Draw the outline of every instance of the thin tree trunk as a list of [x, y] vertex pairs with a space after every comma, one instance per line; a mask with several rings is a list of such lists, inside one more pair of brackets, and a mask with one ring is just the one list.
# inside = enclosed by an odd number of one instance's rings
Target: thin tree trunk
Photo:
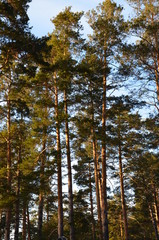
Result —
[[49, 201], [47, 197], [47, 205], [46, 209], [47, 213], [47, 226], [48, 228], [49, 220]]
[[10, 240], [10, 229], [11, 215], [11, 210], [9, 207], [6, 212], [6, 219], [5, 234], [5, 240]]
[[104, 50], [104, 65], [103, 84], [103, 90], [102, 109], [102, 155], [101, 153], [102, 161], [102, 210], [102, 224], [103, 236], [103, 240], [109, 240], [108, 224], [107, 211], [107, 192], [106, 188], [107, 186], [106, 182], [107, 178], [106, 169], [106, 50]]
[[69, 216], [70, 234], [70, 240], [74, 240], [75, 238], [74, 232], [74, 228], [73, 207], [73, 198], [72, 181], [72, 173], [71, 164], [70, 147], [69, 133], [68, 120], [68, 114], [67, 97], [67, 93], [65, 89], [64, 91], [64, 100], [65, 118], [65, 129], [66, 141], [67, 157], [68, 175], [68, 189], [69, 207]]
[[[98, 155], [97, 158], [97, 166], [98, 180], [99, 195], [100, 204], [100, 208], [102, 208], [102, 178], [101, 180], [102, 176], [101, 169], [100, 159]], [[102, 216], [101, 217], [102, 219]]]
[[154, 58], [153, 56], [154, 60], [154, 62], [155, 74], [156, 88], [157, 94], [157, 99], [159, 103], [159, 64], [158, 66], [159, 63], [156, 63], [156, 57], [154, 54]]
[[[2, 211], [0, 211], [0, 224], [2, 227]], [[2, 239], [2, 233], [3, 229], [1, 227], [0, 229], [0, 239]]]
[[102, 238], [102, 228], [101, 213], [100, 195], [99, 181], [97, 161], [96, 142], [94, 134], [94, 130], [92, 127], [93, 143], [93, 152], [94, 168], [95, 183], [96, 187], [96, 193], [97, 209], [98, 217], [99, 233], [99, 238], [102, 240], [103, 236]]
[[41, 240], [42, 238], [42, 230], [43, 218], [43, 214], [44, 198], [44, 189], [43, 191], [44, 187], [44, 168], [46, 157], [46, 150], [45, 152], [46, 146], [46, 132], [44, 129], [43, 143], [41, 159], [40, 168], [40, 189], [39, 198], [38, 215], [38, 239]]
[[44, 203], [43, 198], [43, 194], [41, 191], [39, 195], [39, 199], [38, 214], [38, 239], [41, 240], [42, 238], [42, 228], [43, 214], [43, 201]]
[[90, 162], [89, 163], [89, 183], [90, 197], [91, 212], [92, 224], [92, 240], [95, 240], [95, 224], [93, 210], [93, 205], [92, 190], [92, 184], [91, 175]]
[[60, 134], [60, 127], [59, 120], [58, 103], [58, 90], [57, 88], [56, 75], [54, 79], [55, 81], [55, 107], [56, 125], [56, 131], [57, 149], [57, 158], [58, 182], [58, 236], [59, 238], [63, 236], [63, 206], [62, 201], [63, 203], [62, 196], [62, 178], [61, 161], [61, 151]]
[[26, 204], [24, 201], [23, 206], [23, 223], [22, 236], [22, 240], [26, 240]]
[[124, 187], [123, 172], [122, 162], [121, 147], [120, 136], [120, 132], [119, 134], [119, 170], [120, 180], [120, 184], [121, 200], [122, 206], [123, 218], [124, 226], [125, 240], [128, 240], [128, 227], [127, 216], [126, 205], [125, 200]]
[[15, 215], [15, 240], [18, 240], [19, 238], [19, 221], [20, 215], [19, 217], [20, 211], [19, 212], [20, 207], [19, 204], [20, 206], [20, 195], [19, 197], [20, 193], [20, 171], [19, 166], [21, 162], [21, 143], [20, 143], [18, 156], [17, 171], [17, 184], [16, 195], [17, 201], [16, 199]]
[[156, 201], [154, 204], [154, 208], [156, 221], [157, 228], [158, 234], [159, 232], [159, 212], [157, 204], [156, 206]]
[[97, 160], [96, 147], [96, 141], [94, 137], [93, 140], [93, 152], [94, 166], [95, 178], [96, 190], [96, 194], [97, 208], [98, 216], [99, 232], [99, 236], [101, 240], [102, 240], [103, 236], [102, 238], [102, 228], [101, 213], [101, 199], [100, 194], [101, 192], [99, 175], [98, 170]]
[[94, 168], [95, 182], [96, 190], [96, 194], [97, 208], [98, 218], [99, 232], [99, 236], [100, 240], [102, 240], [102, 228], [101, 213], [101, 209], [99, 189], [99, 180], [98, 180], [99, 178], [97, 162], [97, 155], [96, 142], [94, 126], [94, 114], [93, 97], [91, 92], [91, 99], [92, 121], [92, 128], [91, 133], [92, 131], [93, 148], [93, 152]]
[[159, 240], [159, 236], [157, 228], [156, 219], [155, 219], [152, 207], [150, 203], [148, 203], [149, 210], [151, 218], [152, 223], [154, 228], [156, 240]]
[[[157, 95], [157, 99], [159, 103], [159, 57], [158, 42], [158, 36], [156, 31], [154, 34], [155, 46], [156, 55], [155, 53], [156, 56], [154, 56], [155, 74], [156, 78], [156, 83]], [[154, 26], [154, 15], [152, 12], [152, 19], [151, 17], [152, 26]], [[157, 62], [156, 60], [157, 57]]]
[[28, 232], [28, 240], [31, 240], [31, 235], [30, 222], [29, 209], [27, 205], [27, 218]]
[[[7, 131], [8, 135], [7, 142], [7, 191], [8, 195], [10, 194], [11, 190], [11, 135], [10, 131], [11, 127], [11, 123], [10, 106], [10, 100], [8, 96], [7, 105]], [[6, 217], [5, 234], [5, 240], [9, 240], [10, 238], [10, 232], [11, 216], [11, 207], [8, 206], [6, 212]], [[9, 96], [9, 93], [8, 94]]]
[[154, 207], [156, 221], [157, 227], [158, 234], [159, 232], [159, 209], [157, 197], [157, 190], [155, 186], [154, 187]]
[[[102, 185], [101, 174], [98, 174], [98, 184], [99, 188], [100, 202], [100, 208], [102, 208]], [[98, 163], [98, 170], [100, 173], [101, 169], [100, 171], [100, 166]], [[101, 219], [102, 221], [102, 217], [101, 215]], [[102, 213], [101, 212], [101, 214], [102, 214]]]
[[122, 217], [122, 213], [120, 213], [119, 216], [120, 228], [120, 232], [121, 240], [123, 240], [123, 230]]

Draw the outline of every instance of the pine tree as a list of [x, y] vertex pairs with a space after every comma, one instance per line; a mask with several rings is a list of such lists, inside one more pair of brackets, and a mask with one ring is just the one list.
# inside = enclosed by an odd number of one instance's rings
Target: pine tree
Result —
[[75, 239], [74, 234], [73, 211], [73, 201], [72, 178], [71, 160], [70, 145], [69, 126], [68, 109], [68, 105], [69, 95], [71, 87], [72, 79], [74, 76], [74, 70], [76, 62], [73, 58], [73, 53], [79, 48], [80, 38], [80, 34], [79, 32], [81, 27], [79, 22], [81, 17], [82, 17], [82, 13], [75, 13], [71, 12], [71, 8], [69, 7], [62, 12], [57, 15], [52, 21], [55, 26], [55, 28], [52, 39], [53, 39], [53, 52], [59, 53], [54, 56], [54, 64], [58, 65], [56, 73], [58, 77], [59, 81], [58, 83], [59, 89], [63, 91], [64, 102], [65, 124], [66, 148], [67, 154], [68, 176], [68, 187], [69, 209], [69, 213], [70, 235], [70, 239]]
[[[128, 217], [126, 199], [126, 194], [125, 196], [126, 189], [125, 184], [126, 180], [126, 175], [124, 172], [124, 166], [127, 164], [125, 158], [125, 151], [129, 151], [129, 148], [126, 148], [127, 144], [127, 139], [129, 138], [129, 134], [131, 135], [132, 132], [136, 130], [136, 125], [133, 126], [132, 122], [140, 123], [138, 114], [131, 114], [132, 110], [135, 105], [133, 101], [126, 96], [122, 96], [111, 100], [112, 101], [111, 106], [109, 110], [108, 111], [108, 133], [110, 141], [108, 144], [108, 155], [110, 151], [110, 157], [114, 159], [114, 157], [118, 159], [118, 169], [120, 181], [120, 195], [121, 201], [122, 215], [124, 226], [124, 239], [129, 239], [128, 222]], [[112, 148], [113, 144], [115, 146]]]
[[94, 55], [94, 51], [91, 46], [87, 46], [85, 56], [81, 63], [80, 67], [80, 71], [79, 88], [77, 98], [80, 103], [80, 107], [78, 105], [78, 110], [76, 114], [75, 123], [78, 130], [77, 136], [79, 136], [79, 138], [75, 140], [80, 143], [80, 136], [83, 136], [84, 140], [88, 139], [92, 139], [92, 156], [94, 163], [94, 172], [96, 187], [96, 200], [97, 206], [99, 231], [100, 239], [102, 239], [101, 211], [101, 207], [100, 204], [101, 200], [100, 195], [100, 183], [97, 159], [98, 158], [97, 149], [97, 140], [100, 111], [101, 111], [100, 107], [102, 102], [100, 95], [102, 82], [100, 78], [97, 74], [100, 71], [101, 63], [97, 56]]
[[145, 87], [144, 89], [142, 83], [141, 92], [150, 91], [152, 92], [151, 95], [154, 99], [154, 104], [156, 104], [159, 100], [159, 43], [158, 30], [159, 10], [159, 6], [158, 1], [152, 0], [154, 1], [135, 1], [131, 0], [127, 2], [131, 2], [129, 3], [134, 7], [136, 13], [135, 17], [132, 17], [130, 28], [130, 34], [138, 38], [137, 43], [132, 45], [131, 54], [132, 52], [133, 60], [132, 60], [134, 67], [134, 73], [137, 79], [144, 81]]
[[97, 7], [97, 10], [93, 10], [88, 13], [89, 21], [88, 21], [90, 25], [93, 30], [93, 34], [91, 38], [93, 41], [93, 45], [95, 49], [101, 60], [101, 72], [103, 81], [102, 98], [102, 140], [101, 138], [102, 144], [102, 183], [101, 187], [102, 195], [102, 200], [101, 198], [102, 206], [101, 208], [102, 212], [102, 219], [103, 239], [109, 239], [108, 222], [107, 214], [108, 208], [107, 204], [106, 179], [107, 179], [106, 172], [106, 97], [108, 90], [107, 91], [108, 83], [108, 78], [110, 71], [110, 67], [109, 62], [112, 56], [112, 53], [114, 53], [115, 49], [120, 42], [121, 33], [122, 29], [122, 23], [123, 21], [121, 13], [121, 7], [117, 7], [117, 5], [110, 1], [105, 1]]
[[[34, 75], [36, 69], [35, 62], [33, 62], [33, 58], [35, 59], [35, 56], [33, 57], [33, 51], [34, 47], [40, 45], [40, 41], [35, 41], [35, 37], [31, 35], [30, 30], [28, 23], [29, 19], [27, 14], [28, 4], [31, 1], [0, 1], [0, 55], [0, 72], [2, 83], [2, 100], [4, 104], [4, 107], [6, 102], [7, 112], [7, 143], [7, 157], [6, 161], [7, 171], [7, 181], [8, 185], [7, 189], [8, 195], [8, 199], [12, 199], [10, 206], [12, 206], [13, 201], [12, 196], [14, 191], [16, 191], [16, 209], [15, 213], [16, 217], [15, 230], [15, 239], [19, 239], [19, 213], [20, 204], [19, 200], [20, 196], [20, 182], [21, 175], [19, 167], [22, 161], [21, 157], [22, 147], [17, 139], [18, 146], [15, 143], [15, 148], [18, 147], [19, 148], [19, 152], [17, 155], [17, 175], [15, 178], [17, 182], [15, 183], [13, 182], [14, 176], [13, 170], [14, 162], [14, 152], [17, 152], [12, 143], [13, 141], [14, 128], [16, 120], [14, 119], [19, 118], [20, 111], [23, 116], [25, 110], [29, 111], [26, 101], [28, 101], [29, 93], [30, 95], [28, 80], [30, 78]], [[13, 218], [11, 216], [11, 207], [6, 207], [8, 208], [6, 215], [6, 222], [5, 239], [10, 239], [10, 225]], [[18, 187], [14, 190], [14, 183]], [[20, 125], [20, 120], [18, 124]], [[19, 134], [17, 138], [20, 136]], [[23, 140], [23, 136], [21, 139]]]

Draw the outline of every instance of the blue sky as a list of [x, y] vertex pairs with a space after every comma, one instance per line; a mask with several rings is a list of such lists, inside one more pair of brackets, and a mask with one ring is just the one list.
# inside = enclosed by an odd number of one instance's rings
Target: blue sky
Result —
[[[32, 26], [32, 31], [35, 35], [36, 36], [40, 37], [46, 35], [53, 30], [53, 25], [50, 20], [52, 18], [56, 16], [60, 11], [64, 10], [66, 6], [72, 6], [72, 10], [75, 11], [82, 11], [86, 12], [91, 9], [96, 7], [99, 3], [104, 2], [101, 0], [51, 0], [32, 0], [32, 1], [29, 8], [28, 13], [30, 20], [30, 26]], [[127, 18], [130, 12], [130, 9], [128, 5], [125, 0], [115, 0], [116, 4], [121, 4], [124, 8], [124, 14]], [[85, 18], [82, 19], [82, 23], [84, 26], [84, 34], [85, 36], [90, 33], [90, 30]]]

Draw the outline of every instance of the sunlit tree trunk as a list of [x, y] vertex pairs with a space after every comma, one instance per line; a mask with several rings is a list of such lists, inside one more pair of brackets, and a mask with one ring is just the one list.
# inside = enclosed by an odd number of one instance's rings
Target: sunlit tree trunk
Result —
[[[19, 238], [19, 225], [20, 215], [19, 217], [20, 211], [19, 212], [20, 207], [20, 176], [21, 178], [20, 174], [20, 170], [19, 167], [21, 166], [19, 166], [21, 162], [21, 143], [20, 143], [18, 156], [17, 171], [17, 182], [16, 197], [17, 199], [16, 200], [15, 215], [15, 240], [18, 240]], [[21, 142], [21, 139], [20, 140]]]
[[43, 218], [43, 214], [44, 198], [44, 188], [43, 190], [44, 186], [44, 169], [46, 157], [46, 134], [44, 130], [43, 143], [42, 152], [41, 156], [40, 171], [40, 189], [39, 198], [38, 215], [38, 239], [41, 240], [42, 238], [42, 230]]
[[121, 240], [123, 240], [123, 230], [122, 217], [122, 213], [120, 213], [119, 216], [120, 228], [120, 232]]
[[95, 240], [95, 224], [93, 210], [93, 205], [92, 190], [92, 179], [91, 174], [90, 161], [89, 164], [89, 183], [90, 197], [90, 204], [91, 212], [92, 226], [92, 240]]
[[61, 161], [61, 151], [60, 134], [60, 127], [59, 120], [58, 103], [58, 91], [57, 86], [56, 73], [54, 78], [55, 100], [55, 108], [56, 126], [56, 131], [57, 149], [57, 162], [58, 180], [58, 237], [61, 238], [59, 237], [63, 236], [63, 215], [62, 192], [62, 178]]
[[74, 227], [73, 210], [73, 198], [72, 181], [72, 173], [71, 164], [70, 147], [69, 133], [68, 120], [68, 114], [67, 97], [67, 92], [68, 91], [64, 90], [64, 101], [65, 119], [65, 131], [66, 141], [67, 159], [68, 177], [68, 189], [69, 207], [69, 216], [70, 234], [70, 240], [74, 240], [75, 239], [74, 232]]
[[153, 187], [154, 189], [154, 209], [156, 221], [157, 227], [158, 234], [159, 232], [159, 209], [158, 196], [159, 196], [158, 194], [157, 196], [158, 192], [155, 186]]
[[92, 131], [91, 129], [92, 133], [93, 147], [93, 152], [94, 168], [95, 182], [96, 190], [96, 194], [97, 208], [98, 218], [99, 232], [99, 236], [101, 240], [102, 240], [102, 230], [101, 213], [101, 207], [100, 200], [99, 187], [98, 174], [97, 159], [97, 155], [96, 150], [97, 152], [96, 145], [96, 141], [94, 129], [94, 110], [92, 98], [91, 96], [92, 118]]
[[102, 152], [101, 156], [102, 160], [102, 190], [102, 209], [101, 207], [102, 213], [102, 224], [103, 236], [103, 240], [108, 240], [109, 238], [108, 226], [107, 209], [108, 211], [107, 202], [107, 192], [106, 188], [107, 186], [106, 182], [107, 178], [106, 169], [106, 50], [104, 50], [104, 62], [103, 66], [104, 70], [103, 79], [103, 90], [102, 109]]

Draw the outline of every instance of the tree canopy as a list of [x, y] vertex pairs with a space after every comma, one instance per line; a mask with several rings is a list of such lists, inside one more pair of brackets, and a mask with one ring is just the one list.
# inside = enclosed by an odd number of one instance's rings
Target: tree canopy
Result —
[[[0, 0], [0, 239], [33, 240], [69, 239], [74, 240], [142, 240], [159, 239], [159, 65], [159, 6], [158, 1], [134, 0], [127, 1], [132, 9], [132, 17], [128, 20], [124, 18], [122, 6], [118, 5], [117, 1], [105, 0], [96, 7], [87, 12], [73, 12], [71, 7], [67, 7], [56, 16], [51, 19], [53, 31], [46, 36], [39, 38], [33, 35], [29, 26], [28, 10], [31, 0]], [[84, 15], [91, 29], [91, 33], [85, 40], [82, 35], [82, 19]]]

